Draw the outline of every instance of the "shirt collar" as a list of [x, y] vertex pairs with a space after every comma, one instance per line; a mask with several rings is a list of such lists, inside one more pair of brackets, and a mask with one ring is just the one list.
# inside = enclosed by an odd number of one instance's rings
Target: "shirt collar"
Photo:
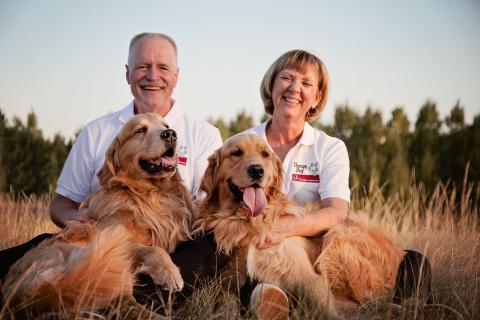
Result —
[[[170, 124], [175, 123], [176, 123], [178, 118], [180, 117], [182, 112], [180, 107], [179, 106], [175, 104], [175, 100], [173, 100], [173, 104], [171, 108], [168, 113], [164, 116], [165, 121]], [[121, 123], [126, 123], [134, 114], [134, 100], [132, 100], [125, 108], [121, 110], [118, 116], [119, 121], [123, 122]]]
[[181, 118], [182, 111], [181, 107], [177, 105], [175, 100], [172, 100], [172, 106], [168, 112], [164, 117], [165, 121], [170, 125], [173, 125], [177, 123], [179, 118], [180, 116]]
[[132, 100], [125, 108], [120, 111], [118, 118], [120, 122], [125, 123], [134, 115], [134, 100]]
[[314, 140], [314, 130], [311, 125], [307, 122], [305, 122], [303, 133], [299, 141], [300, 144], [305, 145], [313, 145], [315, 141]]
[[[313, 145], [315, 141], [314, 134], [314, 130], [312, 126], [307, 122], [305, 122], [304, 127], [304, 129], [301, 137], [297, 144], [306, 145]], [[263, 137], [267, 142], [266, 132], [267, 124], [272, 120], [268, 120], [262, 124], [262, 128], [261, 130]]]

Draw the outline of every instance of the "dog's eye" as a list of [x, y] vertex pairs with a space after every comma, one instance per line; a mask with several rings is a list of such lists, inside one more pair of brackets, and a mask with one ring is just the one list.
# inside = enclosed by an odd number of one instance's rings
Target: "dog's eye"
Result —
[[142, 127], [138, 129], [134, 132], [137, 133], [143, 133], [147, 132], [147, 127]]
[[243, 155], [243, 151], [240, 149], [236, 149], [232, 151], [231, 154], [231, 155], [235, 156], [239, 156]]
[[268, 158], [269, 157], [269, 153], [268, 152], [264, 150], [262, 153], [262, 155], [264, 158]]

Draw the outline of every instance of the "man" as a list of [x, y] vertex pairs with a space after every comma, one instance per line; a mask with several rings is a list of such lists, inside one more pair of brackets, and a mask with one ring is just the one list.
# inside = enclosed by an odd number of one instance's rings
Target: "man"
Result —
[[65, 226], [65, 221], [74, 220], [85, 222], [90, 219], [83, 209], [78, 210], [80, 204], [90, 192], [98, 188], [99, 183], [96, 175], [103, 165], [105, 154], [111, 142], [128, 119], [135, 114], [150, 112], [154, 112], [164, 117], [169, 124], [178, 134], [179, 172], [189, 190], [195, 195], [198, 191], [203, 172], [207, 166], [207, 158], [215, 150], [221, 146], [222, 142], [219, 130], [207, 123], [184, 113], [180, 106], [176, 105], [172, 98], [172, 94], [178, 80], [179, 70], [177, 63], [177, 50], [175, 42], [167, 35], [156, 33], [142, 33], [137, 35], [131, 40], [126, 68], [126, 79], [130, 86], [134, 99], [128, 106], [121, 110], [92, 121], [81, 132], [74, 144], [68, 156], [57, 184], [56, 195], [52, 200], [50, 206], [50, 213], [52, 221], [60, 227]]
[[[92, 121], [83, 129], [77, 138], [68, 156], [57, 184], [56, 194], [50, 204], [50, 217], [57, 226], [64, 227], [66, 221], [75, 220], [85, 223], [91, 219], [79, 206], [89, 193], [98, 188], [99, 182], [96, 175], [103, 165], [106, 151], [113, 140], [122, 127], [134, 114], [150, 112], [154, 112], [164, 117], [172, 129], [177, 132], [177, 151], [179, 155], [178, 170], [187, 188], [194, 195], [198, 192], [202, 176], [207, 166], [207, 157], [222, 145], [220, 133], [216, 128], [206, 122], [185, 114], [172, 98], [172, 94], [178, 80], [179, 70], [177, 63], [177, 51], [175, 43], [171, 38], [163, 34], [153, 33], [143, 33], [135, 36], [131, 41], [126, 69], [126, 78], [135, 99], [123, 109]], [[181, 293], [188, 295], [191, 291], [196, 280], [213, 276], [217, 266], [221, 267], [227, 260], [223, 257], [216, 254], [216, 248], [212, 237], [201, 238], [182, 243], [171, 256], [174, 263], [180, 267], [182, 277], [186, 285]], [[0, 252], [0, 281], [4, 277], [13, 263], [24, 255], [27, 251], [53, 235], [49, 234], [41, 234], [26, 243]], [[137, 298], [142, 302], [145, 297], [156, 293], [157, 289], [149, 279], [143, 278], [139, 280], [143, 285], [138, 287]]]

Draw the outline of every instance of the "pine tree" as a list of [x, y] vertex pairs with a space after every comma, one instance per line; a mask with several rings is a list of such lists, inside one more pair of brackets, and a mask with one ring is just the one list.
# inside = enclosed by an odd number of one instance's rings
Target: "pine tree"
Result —
[[435, 103], [430, 100], [428, 100], [420, 109], [415, 125], [412, 144], [410, 151], [410, 158], [411, 164], [415, 169], [417, 180], [423, 181], [428, 191], [432, 191], [433, 187], [438, 181], [437, 168], [438, 170], [439, 144], [440, 129], [442, 124]]
[[458, 100], [448, 116], [445, 119], [445, 123], [449, 129], [449, 132], [452, 133], [457, 132], [465, 128], [466, 126], [465, 122], [464, 107], [460, 105], [460, 101]]
[[357, 175], [361, 187], [368, 186], [372, 179], [376, 179], [372, 182], [379, 184], [380, 175], [384, 164], [384, 158], [382, 152], [382, 146], [385, 142], [386, 138], [382, 122], [382, 114], [378, 111], [373, 111], [369, 106], [354, 128], [350, 141], [353, 152], [350, 157], [351, 161], [352, 175]]
[[402, 107], [397, 107], [392, 112], [392, 116], [386, 127], [386, 141], [383, 148], [383, 152], [385, 157], [385, 164], [382, 175], [382, 181], [388, 181], [387, 190], [389, 194], [397, 193], [407, 189], [410, 184], [411, 173], [408, 163], [408, 157], [407, 150], [409, 149], [411, 136], [410, 131], [410, 123]]

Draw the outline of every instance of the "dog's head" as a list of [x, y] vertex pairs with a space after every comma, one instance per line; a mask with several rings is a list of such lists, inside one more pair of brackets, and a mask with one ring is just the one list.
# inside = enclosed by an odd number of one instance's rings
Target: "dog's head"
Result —
[[171, 129], [162, 117], [153, 113], [135, 115], [125, 124], [111, 144], [106, 154], [104, 164], [98, 175], [101, 185], [105, 185], [109, 183], [112, 178], [120, 175], [124, 178], [139, 181], [139, 180], [146, 181], [164, 178], [173, 176], [176, 172], [176, 166], [178, 161], [176, 153], [176, 144], [177, 136], [175, 131]]
[[241, 134], [233, 137], [226, 141], [222, 147], [209, 157], [209, 163], [200, 188], [206, 192], [206, 198], [203, 203], [217, 203], [219, 208], [244, 209], [240, 211], [251, 217], [259, 216], [272, 198], [280, 194], [283, 181], [283, 170], [281, 162], [260, 136], [252, 134]]

